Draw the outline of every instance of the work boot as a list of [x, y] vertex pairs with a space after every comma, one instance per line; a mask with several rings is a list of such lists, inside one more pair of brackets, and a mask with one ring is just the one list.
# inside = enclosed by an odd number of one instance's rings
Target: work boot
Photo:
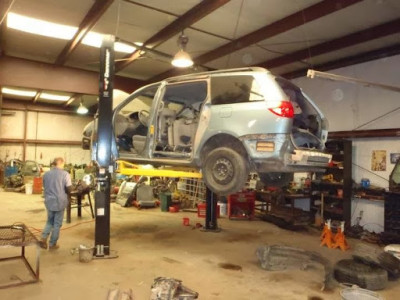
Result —
[[49, 246], [49, 250], [55, 250], [59, 249], [59, 245], [58, 244], [54, 244], [56, 245]]
[[48, 245], [47, 244], [47, 239], [43, 238], [39, 241], [39, 243], [40, 247], [44, 249], [47, 249]]

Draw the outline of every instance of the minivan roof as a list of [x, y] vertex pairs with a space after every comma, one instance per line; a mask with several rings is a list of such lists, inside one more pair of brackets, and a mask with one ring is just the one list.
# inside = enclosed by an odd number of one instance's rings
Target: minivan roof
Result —
[[182, 80], [193, 79], [200, 77], [205, 77], [209, 75], [216, 74], [229, 73], [250, 72], [270, 72], [266, 69], [261, 67], [246, 67], [244, 68], [223, 69], [219, 70], [211, 71], [195, 73], [166, 78], [164, 81], [173, 82]]

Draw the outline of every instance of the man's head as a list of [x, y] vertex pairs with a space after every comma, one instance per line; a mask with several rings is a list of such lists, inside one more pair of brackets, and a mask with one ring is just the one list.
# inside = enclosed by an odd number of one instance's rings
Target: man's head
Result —
[[54, 159], [53, 164], [56, 167], [62, 169], [64, 168], [64, 159], [62, 157], [58, 157]]

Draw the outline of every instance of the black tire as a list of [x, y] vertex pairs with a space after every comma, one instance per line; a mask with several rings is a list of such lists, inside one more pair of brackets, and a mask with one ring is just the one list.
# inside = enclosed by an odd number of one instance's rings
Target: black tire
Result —
[[370, 290], [380, 290], [385, 288], [387, 284], [388, 280], [388, 275], [387, 271], [379, 267], [375, 266], [367, 265], [360, 262], [355, 261], [351, 259], [340, 260], [335, 266], [334, 271], [335, 278], [338, 282], [355, 284], [362, 288]]
[[204, 181], [210, 190], [219, 195], [226, 195], [234, 193], [242, 189], [247, 181], [249, 170], [248, 163], [245, 157], [231, 148], [223, 147], [219, 147], [206, 154], [203, 163], [202, 172]]
[[270, 173], [259, 173], [260, 180], [267, 186], [278, 187], [282, 188], [280, 187], [288, 186], [290, 182], [293, 178], [293, 173], [282, 173], [272, 172]]

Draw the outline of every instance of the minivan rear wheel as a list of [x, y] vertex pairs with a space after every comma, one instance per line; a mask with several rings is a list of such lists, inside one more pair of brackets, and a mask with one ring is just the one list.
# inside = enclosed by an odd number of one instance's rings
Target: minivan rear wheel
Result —
[[222, 195], [230, 194], [241, 190], [247, 181], [249, 170], [248, 163], [245, 157], [236, 151], [226, 147], [218, 147], [205, 155], [202, 168], [203, 178], [208, 188], [215, 193]]

